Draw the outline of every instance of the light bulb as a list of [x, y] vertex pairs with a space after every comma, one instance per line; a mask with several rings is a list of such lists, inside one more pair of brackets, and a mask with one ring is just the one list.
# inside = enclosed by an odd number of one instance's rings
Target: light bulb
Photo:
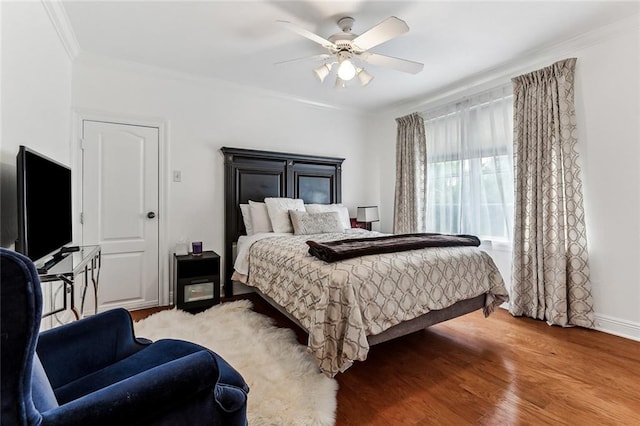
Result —
[[352, 62], [348, 59], [344, 59], [340, 64], [338, 71], [338, 75], [343, 81], [348, 81], [354, 78], [356, 74], [356, 69]]

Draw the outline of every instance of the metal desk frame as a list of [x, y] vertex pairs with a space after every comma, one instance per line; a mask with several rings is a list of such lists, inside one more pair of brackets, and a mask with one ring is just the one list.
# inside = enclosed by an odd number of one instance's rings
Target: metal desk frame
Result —
[[[70, 309], [78, 321], [84, 314], [84, 306], [90, 279], [93, 288], [94, 304], [94, 313], [97, 313], [98, 305], [98, 298], [99, 278], [101, 266], [101, 247], [97, 245], [94, 246], [81, 246], [79, 251], [66, 254], [64, 258], [46, 272], [39, 274], [41, 283], [56, 281], [62, 281], [64, 285], [65, 294], [62, 308], [54, 309], [50, 312], [45, 313], [42, 318], [47, 317], [67, 310], [67, 298], [66, 294], [70, 294]], [[75, 286], [77, 277], [83, 273], [83, 286], [79, 313], [75, 303]]]

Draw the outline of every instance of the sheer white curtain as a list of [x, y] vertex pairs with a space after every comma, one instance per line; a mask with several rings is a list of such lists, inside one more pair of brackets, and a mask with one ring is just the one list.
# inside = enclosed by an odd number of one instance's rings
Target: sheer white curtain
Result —
[[511, 86], [504, 86], [424, 113], [427, 153], [427, 178], [426, 231], [433, 232], [476, 235], [482, 239], [511, 242], [513, 223], [513, 102]]

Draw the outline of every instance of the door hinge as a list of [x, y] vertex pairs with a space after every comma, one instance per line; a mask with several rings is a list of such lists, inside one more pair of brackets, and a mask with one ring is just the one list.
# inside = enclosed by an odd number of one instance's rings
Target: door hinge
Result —
[[84, 222], [84, 215], [82, 211], [80, 214], [80, 224], [83, 224]]
[[83, 150], [85, 149], [85, 140], [84, 138], [80, 138], [80, 149]]

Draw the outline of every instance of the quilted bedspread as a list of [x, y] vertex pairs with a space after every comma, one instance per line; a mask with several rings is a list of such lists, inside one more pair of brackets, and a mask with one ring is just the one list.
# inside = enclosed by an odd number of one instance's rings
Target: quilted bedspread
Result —
[[248, 284], [259, 289], [288, 311], [307, 329], [309, 334], [308, 349], [315, 357], [322, 371], [330, 377], [347, 369], [356, 360], [365, 360], [369, 349], [367, 335], [376, 335], [401, 322], [413, 319], [430, 311], [448, 307], [458, 301], [487, 293], [484, 311], [485, 317], [508, 298], [503, 280], [490, 255], [476, 247], [440, 247], [359, 257], [328, 264], [308, 254], [307, 240], [328, 241], [346, 238], [345, 234], [323, 234], [265, 238], [252, 244], [249, 253], [249, 265]]

